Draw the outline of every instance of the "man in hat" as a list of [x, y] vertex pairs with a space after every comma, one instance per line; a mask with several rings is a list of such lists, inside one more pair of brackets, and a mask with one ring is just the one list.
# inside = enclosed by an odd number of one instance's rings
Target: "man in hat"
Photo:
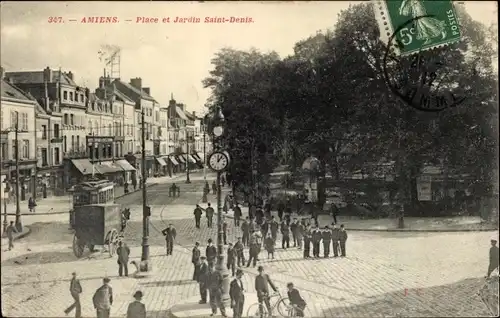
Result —
[[244, 296], [245, 289], [242, 280], [243, 272], [240, 268], [236, 272], [236, 277], [230, 284], [230, 289], [229, 293], [231, 300], [231, 307], [233, 310], [233, 318], [242, 318], [243, 308], [245, 300], [245, 294]]
[[228, 244], [227, 255], [227, 264], [226, 262], [227, 269], [231, 271], [233, 277], [235, 276], [236, 266], [236, 252], [234, 248], [232, 243], [231, 242]]
[[212, 228], [213, 222], [214, 210], [211, 206], [210, 201], [207, 205], [207, 208], [205, 210], [207, 221], [207, 226], [210, 228]]
[[316, 224], [316, 228], [313, 230], [312, 235], [313, 255], [313, 257], [318, 258], [320, 257], [320, 245], [322, 238], [322, 234], [318, 226]]
[[210, 238], [207, 243], [206, 252], [205, 254], [207, 258], [207, 260], [209, 264], [213, 264], [215, 261], [217, 255], [217, 251], [216, 247], [212, 244], [212, 239]]
[[201, 262], [199, 266], [197, 281], [198, 281], [201, 300], [200, 299], [199, 304], [206, 304], [207, 302], [208, 277], [209, 273], [209, 267], [206, 261], [206, 257], [201, 255], [200, 260]]
[[300, 317], [304, 317], [304, 310], [307, 304], [301, 296], [299, 292], [294, 286], [295, 285], [291, 282], [287, 284], [288, 293], [287, 291], [287, 293], [288, 299], [290, 303], [290, 304], [295, 310], [295, 315], [293, 316]]
[[242, 235], [242, 243], [244, 246], [248, 246], [250, 234], [250, 230], [249, 217], [246, 217], [244, 221], [243, 221], [241, 225]]
[[194, 213], [193, 213], [195, 217], [195, 224], [196, 228], [200, 229], [200, 224], [202, 213], [203, 213], [201, 207], [197, 204], [194, 210]]
[[278, 230], [279, 229], [279, 225], [277, 221], [276, 221], [274, 216], [272, 216], [271, 221], [269, 225], [269, 229], [270, 229], [273, 240], [276, 242]]
[[119, 271], [118, 269], [119, 276], [122, 276], [124, 271], [125, 276], [128, 276], [128, 265], [130, 250], [128, 246], [121, 241], [120, 240], [117, 250], [117, 254], [118, 258], [117, 263], [119, 266]]
[[273, 316], [272, 312], [272, 308], [270, 303], [270, 299], [269, 286], [270, 286], [276, 294], [278, 290], [271, 280], [268, 274], [265, 273], [263, 266], [259, 266], [258, 269], [259, 274], [255, 277], [255, 291], [256, 289], [259, 305], [259, 311], [262, 318], [263, 314], [263, 303], [267, 306], [268, 316]]
[[236, 254], [237, 264], [238, 267], [242, 266], [245, 264], [244, 247], [244, 246], [241, 240], [241, 237], [238, 237], [237, 240], [236, 244], [234, 245], [234, 249]]
[[240, 219], [242, 215], [242, 211], [237, 202], [236, 201], [234, 208], [233, 207], [234, 215], [234, 223], [235, 227], [239, 227], [240, 225]]
[[341, 253], [341, 257], [345, 257], [346, 255], [346, 243], [348, 236], [343, 224], [340, 227], [340, 236], [339, 240]]
[[162, 232], [162, 233], [165, 237], [166, 243], [166, 255], [172, 255], [173, 250], [173, 246], [176, 236], [176, 230], [173, 226], [173, 224], [169, 224], [169, 226], [165, 229]]
[[218, 307], [222, 316], [226, 317], [225, 307], [222, 298], [222, 290], [223, 278], [220, 272], [215, 270], [213, 265], [209, 265], [209, 291], [210, 305], [212, 312], [211, 316], [216, 316], [217, 312]]
[[5, 232], [8, 239], [8, 247], [9, 251], [14, 247], [13, 242], [14, 238], [13, 237], [13, 233], [18, 233], [17, 229], [15, 228], [14, 223], [13, 221], [10, 221], [10, 225], [6, 228]]
[[73, 304], [68, 307], [64, 312], [67, 316], [74, 308], [75, 310], [75, 318], [80, 318], [81, 316], [81, 310], [80, 295], [82, 292], [82, 287], [81, 287], [79, 279], [77, 279], [77, 275], [75, 271], [72, 274], [72, 278], [70, 284], [70, 293], [74, 300]]
[[340, 235], [340, 231], [335, 223], [332, 223], [332, 227], [333, 227], [331, 231], [332, 233], [332, 237], [333, 249], [334, 257], [338, 257], [339, 255], [339, 245]]
[[487, 276], [488, 278], [494, 270], [499, 266], [499, 248], [495, 245], [497, 244], [497, 240], [496, 239], [492, 239], [491, 241], [491, 245], [489, 255], [489, 264]]
[[322, 240], [323, 244], [324, 258], [329, 258], [331, 239], [332, 241], [332, 235], [331, 231], [328, 226], [325, 226], [324, 230], [322, 232]]
[[199, 249], [199, 242], [197, 242], [196, 241], [195, 246], [192, 251], [192, 262], [194, 266], [193, 280], [197, 281], [197, 277], [199, 268], [200, 262], [201, 253]]
[[97, 289], [93, 297], [93, 304], [97, 314], [97, 318], [110, 318], [110, 309], [113, 302], [113, 294], [111, 286], [109, 285], [110, 279], [106, 277], [103, 280], [103, 285]]
[[143, 295], [144, 294], [140, 291], [136, 291], [133, 296], [135, 300], [129, 304], [127, 311], [127, 318], [146, 318], [146, 309], [145, 305], [141, 302]]

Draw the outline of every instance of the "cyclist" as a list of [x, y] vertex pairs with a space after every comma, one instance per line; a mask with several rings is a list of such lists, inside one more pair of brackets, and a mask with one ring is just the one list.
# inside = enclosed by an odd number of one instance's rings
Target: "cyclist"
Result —
[[294, 315], [292, 316], [300, 317], [304, 317], [304, 310], [307, 304], [304, 300], [300, 295], [299, 291], [295, 288], [294, 287], [293, 282], [292, 284], [291, 282], [287, 284], [288, 293], [288, 298], [290, 302], [290, 304], [294, 309]]
[[259, 274], [255, 277], [255, 291], [256, 289], [259, 305], [259, 309], [260, 317], [264, 317], [264, 312], [263, 303], [265, 303], [268, 312], [268, 316], [272, 316], [272, 308], [270, 303], [269, 284], [276, 294], [278, 290], [271, 280], [268, 274], [265, 273], [263, 266], [259, 266], [258, 269]]

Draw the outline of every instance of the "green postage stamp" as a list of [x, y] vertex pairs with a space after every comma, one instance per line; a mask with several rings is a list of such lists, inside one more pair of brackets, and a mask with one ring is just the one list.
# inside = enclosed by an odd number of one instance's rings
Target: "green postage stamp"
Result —
[[461, 35], [459, 24], [455, 9], [451, 0], [441, 1], [425, 0], [375, 0], [374, 3], [374, 11], [379, 25], [382, 40], [390, 45], [394, 45], [395, 51], [401, 55], [407, 55], [453, 43], [460, 41]]

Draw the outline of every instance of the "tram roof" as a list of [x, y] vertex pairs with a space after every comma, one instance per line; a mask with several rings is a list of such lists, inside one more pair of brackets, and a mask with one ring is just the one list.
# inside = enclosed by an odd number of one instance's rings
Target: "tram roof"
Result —
[[111, 186], [114, 186], [114, 183], [107, 180], [99, 180], [97, 181], [93, 181], [83, 182], [79, 184], [75, 185], [75, 189], [82, 190], [94, 190], [103, 188]]

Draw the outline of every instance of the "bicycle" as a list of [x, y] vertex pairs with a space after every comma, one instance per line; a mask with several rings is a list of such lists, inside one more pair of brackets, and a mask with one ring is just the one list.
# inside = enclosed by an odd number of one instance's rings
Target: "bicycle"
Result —
[[[288, 298], [284, 297], [278, 292], [277, 293], [267, 296], [268, 299], [278, 297], [277, 301], [273, 304], [271, 302], [271, 309], [273, 313], [277, 311], [281, 317], [297, 317], [297, 310], [301, 310], [289, 305], [289, 301]], [[265, 304], [266, 303], [262, 303], [262, 314], [260, 311], [259, 304], [258, 302], [251, 305], [250, 306], [247, 312], [247, 318], [269, 318], [271, 317]], [[272, 316], [276, 316], [274, 314]]]

